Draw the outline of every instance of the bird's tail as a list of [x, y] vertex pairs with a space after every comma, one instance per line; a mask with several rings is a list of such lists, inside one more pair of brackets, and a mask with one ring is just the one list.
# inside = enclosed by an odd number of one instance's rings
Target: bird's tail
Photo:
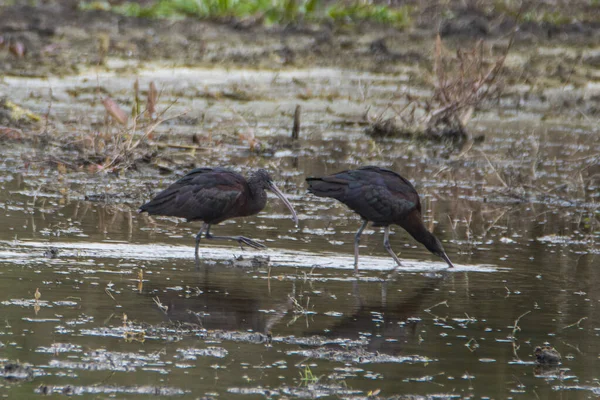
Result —
[[138, 212], [146, 212], [151, 215], [155, 214], [162, 215], [167, 214], [174, 205], [174, 200], [177, 195], [176, 191], [165, 190], [158, 195], [150, 201], [144, 204], [139, 208]]
[[308, 189], [309, 192], [319, 197], [329, 197], [336, 198], [344, 194], [346, 190], [347, 186], [347, 182], [338, 182], [333, 179], [318, 178], [314, 177], [310, 177], [305, 179], [309, 186]]

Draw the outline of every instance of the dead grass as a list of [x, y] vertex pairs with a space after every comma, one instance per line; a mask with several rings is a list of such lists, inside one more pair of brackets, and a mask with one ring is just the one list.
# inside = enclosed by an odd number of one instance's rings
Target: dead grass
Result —
[[432, 94], [429, 99], [421, 99], [409, 94], [402, 94], [406, 104], [401, 108], [394, 104], [390, 105], [395, 115], [387, 119], [383, 113], [374, 118], [368, 118], [371, 122], [367, 129], [367, 134], [377, 137], [385, 136], [400, 137], [416, 137], [434, 140], [448, 139], [454, 142], [462, 142], [472, 138], [467, 128], [468, 123], [477, 109], [483, 105], [499, 98], [504, 91], [503, 66], [513, 43], [514, 31], [506, 47], [501, 55], [495, 57], [481, 39], [473, 47], [466, 49], [459, 49], [454, 53], [449, 51], [443, 44], [438, 34], [433, 55], [432, 80], [431, 84]]
[[[16, 139], [33, 142], [38, 148], [34, 155], [27, 157], [26, 163], [49, 163], [61, 172], [84, 169], [90, 172], [108, 172], [113, 173], [134, 168], [141, 162], [150, 162], [159, 155], [159, 148], [164, 148], [166, 144], [153, 141], [157, 127], [168, 120], [180, 117], [183, 113], [172, 116], [167, 116], [175, 101], [158, 111], [159, 93], [154, 82], [150, 83], [145, 104], [141, 104], [138, 80], [133, 84], [133, 104], [131, 113], [126, 112], [117, 102], [107, 95], [100, 99], [106, 112], [103, 124], [98, 128], [82, 126], [72, 131], [60, 131], [54, 127], [48, 113], [44, 118], [38, 117], [38, 127], [25, 131], [6, 128], [0, 130], [0, 134], [5, 139]], [[50, 102], [48, 109], [53, 108]]]

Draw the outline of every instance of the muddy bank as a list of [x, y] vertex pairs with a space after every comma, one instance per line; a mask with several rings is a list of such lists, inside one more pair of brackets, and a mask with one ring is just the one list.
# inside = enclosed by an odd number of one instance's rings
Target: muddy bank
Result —
[[[410, 27], [400, 30], [368, 22], [346, 25], [333, 22], [289, 24], [285, 26], [264, 27], [258, 19], [239, 20], [231, 18], [212, 22], [193, 19], [175, 20], [132, 18], [100, 10], [80, 11], [77, 1], [43, 3], [37, 6], [5, 6], [0, 9], [0, 29], [4, 50], [0, 51], [0, 64], [6, 74], [22, 76], [40, 76], [72, 74], [87, 66], [105, 66], [107, 57], [120, 57], [141, 62], [152, 60], [166, 60], [176, 65], [210, 66], [214, 65], [274, 69], [313, 66], [344, 66], [348, 68], [376, 71], [398, 72], [398, 64], [429, 67], [432, 40], [438, 32], [451, 43], [459, 44], [469, 40], [488, 39], [502, 45], [505, 37], [517, 25], [514, 10], [465, 8], [451, 2], [443, 5], [433, 3], [424, 8], [413, 7]], [[568, 10], [535, 9], [540, 16], [537, 21], [532, 14], [520, 22], [516, 45], [526, 48], [560, 44], [583, 49], [598, 42], [600, 35], [600, 22], [585, 17], [589, 11], [583, 2], [578, 2]], [[561, 13], [582, 16], [575, 20], [542, 17]], [[584, 63], [597, 64], [597, 54], [582, 54]]]

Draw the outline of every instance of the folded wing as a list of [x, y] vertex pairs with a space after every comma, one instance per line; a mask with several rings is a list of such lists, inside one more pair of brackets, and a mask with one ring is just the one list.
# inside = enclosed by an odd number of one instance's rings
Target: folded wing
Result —
[[149, 202], [140, 207], [140, 211], [152, 214], [185, 218], [190, 221], [197, 220], [202, 220], [209, 223], [217, 223], [230, 218], [230, 213], [235, 211], [235, 207], [248, 187], [246, 182], [240, 175], [221, 168], [199, 168], [191, 171], [186, 175], [161, 192]]
[[402, 219], [413, 210], [421, 210], [418, 194], [412, 184], [406, 179], [392, 171], [376, 167], [364, 167], [359, 169], [343, 171], [335, 174], [319, 178], [307, 178], [310, 192], [320, 197], [330, 197], [339, 200], [364, 218], [377, 224], [386, 225]]

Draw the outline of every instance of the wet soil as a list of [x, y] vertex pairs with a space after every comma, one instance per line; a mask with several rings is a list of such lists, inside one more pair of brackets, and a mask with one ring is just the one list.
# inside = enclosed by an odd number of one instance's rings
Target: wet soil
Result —
[[[98, 10], [80, 11], [76, 0], [44, 2], [35, 6], [17, 5], [0, 7], [0, 64], [4, 73], [20, 76], [70, 75], [90, 66], [106, 66], [107, 57], [118, 57], [141, 62], [163, 60], [175, 65], [248, 67], [275, 70], [287, 67], [344, 66], [362, 70], [398, 73], [398, 63], [422, 68], [430, 67], [432, 39], [439, 33], [449, 44], [461, 45], [481, 39], [489, 40], [501, 47], [506, 44], [507, 37], [517, 25], [516, 16], [499, 7], [466, 8], [462, 2], [421, 2], [413, 5], [412, 14], [413, 22], [410, 28], [399, 30], [367, 22], [345, 25], [325, 21], [319, 24], [307, 22], [282, 26], [264, 27], [258, 18], [237, 19], [232, 18], [215, 21], [203, 21], [190, 18], [182, 20], [138, 19]], [[518, 25], [517, 45], [522, 51], [559, 44], [577, 48], [570, 58], [576, 58], [584, 65], [598, 66], [597, 44], [600, 37], [600, 24], [594, 16], [594, 7], [578, 1], [565, 8], [548, 9], [548, 5], [533, 6], [531, 14], [539, 13], [540, 18], [547, 14], [566, 13], [574, 16], [572, 20], [562, 19], [554, 23], [542, 20], [524, 19]], [[556, 60], [549, 64], [532, 56], [531, 77], [535, 77], [536, 68], [559, 68], [558, 74], [578, 76], [566, 67], [568, 59]], [[21, 52], [11, 47], [14, 42], [22, 45]], [[523, 13], [531, 6], [525, 4]], [[129, 65], [126, 70], [136, 67]]]
[[[48, 394], [129, 398], [163, 397], [192, 398], [471, 398], [596, 398], [598, 391], [600, 296], [596, 285], [600, 252], [598, 99], [600, 74], [588, 61], [598, 51], [597, 44], [576, 47], [567, 38], [521, 41], [506, 67], [520, 72], [497, 103], [482, 105], [468, 127], [486, 140], [457, 149], [451, 145], [396, 138], [374, 139], [365, 134], [365, 112], [386, 115], [406, 91], [427, 98], [433, 35], [380, 29], [335, 31], [325, 52], [314, 46], [325, 27], [312, 32], [200, 22], [138, 21], [103, 13], [71, 14], [48, 7], [35, 30], [30, 21], [16, 26], [39, 9], [9, 8], [12, 32], [48, 32], [46, 46], [61, 37], [65, 45], [46, 60], [34, 49], [22, 60], [2, 52], [5, 73], [0, 90], [15, 103], [43, 117], [33, 126], [15, 125], [20, 134], [0, 130], [0, 308], [3, 312], [0, 340], [5, 376], [0, 393], [13, 399]], [[226, 242], [201, 244], [201, 269], [194, 270], [193, 246], [198, 224], [136, 213], [137, 207], [193, 166], [227, 165], [245, 174], [259, 167], [268, 168], [299, 213], [299, 227], [293, 225], [285, 207], [273, 196], [259, 216], [225, 222], [213, 229], [219, 234], [249, 236], [269, 246], [265, 251], [245, 250]], [[303, 178], [368, 164], [390, 167], [412, 180], [421, 195], [425, 221], [441, 240], [457, 268], [452, 271], [398, 228], [391, 240], [405, 266], [393, 272], [394, 263], [384, 250], [380, 228], [368, 228], [363, 234], [359, 277], [353, 275], [353, 237], [361, 221], [340, 204], [307, 195]], [[153, 81], [161, 92], [156, 108], [167, 118], [138, 150], [154, 155], [134, 159], [127, 168], [99, 169], [113, 154], [90, 148], [123, 136], [123, 129], [107, 121], [101, 99], [108, 95], [128, 110], [132, 107], [134, 81], [144, 92]], [[111, 49], [100, 58], [92, 38], [104, 30], [110, 34]], [[537, 348], [560, 353], [560, 363], [538, 365]], [[299, 103], [302, 109], [300, 140], [290, 140], [294, 110]], [[501, 46], [507, 39], [492, 32], [492, 42]], [[371, 43], [384, 37], [386, 53]], [[157, 47], [143, 34], [152, 28]], [[188, 40], [196, 28], [203, 42]]]

